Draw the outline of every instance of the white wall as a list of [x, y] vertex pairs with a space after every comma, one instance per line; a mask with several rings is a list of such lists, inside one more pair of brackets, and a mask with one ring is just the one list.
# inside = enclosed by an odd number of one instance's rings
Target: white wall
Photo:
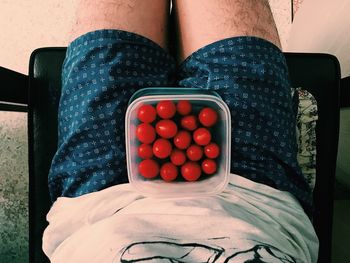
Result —
[[342, 74], [342, 77], [350, 76], [350, 0], [306, 0], [296, 15], [291, 30], [287, 49], [288, 51], [305, 52], [312, 52], [329, 53], [335, 55], [340, 62]]
[[67, 1], [53, 0], [0, 0], [0, 26], [1, 30], [0, 39], [1, 46], [0, 53], [0, 65], [23, 73], [27, 75], [29, 55], [36, 48], [47, 46], [66, 46], [68, 33], [70, 29], [74, 12], [73, 8], [76, 0]]

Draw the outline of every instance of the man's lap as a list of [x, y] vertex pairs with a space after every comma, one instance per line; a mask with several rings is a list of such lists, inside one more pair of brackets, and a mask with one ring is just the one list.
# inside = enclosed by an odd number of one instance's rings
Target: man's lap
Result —
[[62, 79], [63, 83], [59, 114], [59, 147], [52, 164], [49, 177], [49, 183], [52, 200], [60, 196], [76, 196], [103, 189], [115, 184], [127, 182], [125, 155], [124, 118], [129, 98], [139, 88], [154, 86], [179, 86], [212, 89], [218, 92], [230, 108], [232, 119], [232, 150], [231, 171], [258, 182], [291, 192], [305, 205], [312, 199], [306, 183], [303, 180], [296, 159], [295, 122], [290, 94], [290, 86], [287, 69], [283, 55], [277, 47], [262, 39], [251, 37], [229, 38], [211, 44], [197, 51], [184, 61], [179, 68], [177, 84], [172, 78], [175, 71], [175, 62], [161, 47], [144, 37], [123, 31], [101, 30], [86, 34], [76, 40], [69, 46], [63, 68]]

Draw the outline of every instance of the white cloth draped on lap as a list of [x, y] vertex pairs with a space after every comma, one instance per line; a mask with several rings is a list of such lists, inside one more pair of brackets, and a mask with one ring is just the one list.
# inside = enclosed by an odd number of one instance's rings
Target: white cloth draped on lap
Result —
[[60, 198], [55, 202], [47, 216], [49, 223], [43, 237], [43, 249], [53, 263], [82, 262], [97, 263], [136, 262], [243, 262], [259, 258], [263, 262], [317, 262], [318, 240], [311, 223], [296, 199], [292, 195], [252, 181], [231, 173], [229, 184], [223, 193], [217, 196], [185, 198], [149, 198], [135, 192], [130, 184], [117, 185], [104, 190], [75, 198]]

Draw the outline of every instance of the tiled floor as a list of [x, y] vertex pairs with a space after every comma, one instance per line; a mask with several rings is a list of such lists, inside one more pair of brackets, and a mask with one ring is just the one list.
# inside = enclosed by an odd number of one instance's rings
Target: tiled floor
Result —
[[28, 171], [27, 158], [28, 154], [27, 139], [27, 128], [26, 124], [27, 118], [27, 113], [7, 112], [0, 111], [0, 204], [0, 263], [23, 263], [28, 262]]

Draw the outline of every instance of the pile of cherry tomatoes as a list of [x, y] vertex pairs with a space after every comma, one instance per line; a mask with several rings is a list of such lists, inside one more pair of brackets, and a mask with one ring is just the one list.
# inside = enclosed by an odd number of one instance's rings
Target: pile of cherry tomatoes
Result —
[[[212, 132], [218, 120], [218, 114], [214, 109], [205, 106], [198, 109], [194, 112], [191, 102], [187, 100], [180, 100], [176, 103], [170, 100], [161, 100], [156, 105], [146, 104], [141, 105], [137, 110], [137, 117], [139, 122], [136, 128], [136, 137], [139, 142], [137, 153], [141, 161], [138, 164], [138, 170], [140, 175], [149, 179], [155, 178], [159, 175], [164, 181], [172, 181], [176, 179], [184, 179], [187, 181], [195, 181], [199, 179], [203, 173], [206, 175], [212, 175], [216, 173], [217, 169], [217, 158], [220, 153], [220, 148], [213, 140]], [[182, 178], [178, 175], [181, 174]]]

